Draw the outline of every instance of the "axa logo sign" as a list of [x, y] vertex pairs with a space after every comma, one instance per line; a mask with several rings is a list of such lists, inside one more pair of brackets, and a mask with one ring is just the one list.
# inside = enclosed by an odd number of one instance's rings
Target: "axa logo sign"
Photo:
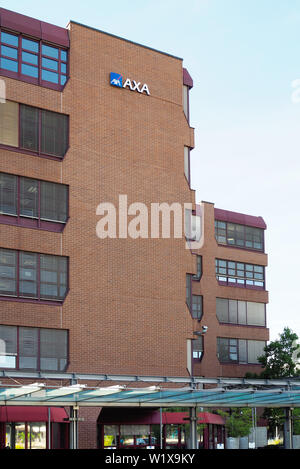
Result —
[[136, 91], [140, 93], [145, 93], [150, 96], [150, 92], [147, 84], [145, 84], [141, 85], [141, 83], [136, 81], [129, 78], [128, 78], [123, 82], [123, 78], [121, 74], [111, 72], [110, 75], [110, 84], [117, 87], [122, 88], [128, 88], [132, 91]]

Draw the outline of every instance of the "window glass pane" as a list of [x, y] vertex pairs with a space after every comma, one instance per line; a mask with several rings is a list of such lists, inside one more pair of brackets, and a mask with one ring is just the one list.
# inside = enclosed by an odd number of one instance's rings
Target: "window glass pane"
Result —
[[38, 201], [39, 197], [38, 192], [38, 182], [37, 180], [20, 177], [20, 215], [25, 216], [31, 217], [33, 218], [38, 217]]
[[57, 156], [62, 156], [66, 153], [68, 141], [68, 118], [66, 115], [60, 114], [54, 112], [46, 111], [42, 111], [42, 122], [41, 149], [43, 153], [56, 155]]
[[1, 55], [9, 57], [15, 59], [17, 59], [18, 55], [18, 51], [17, 49], [2, 45], [1, 48]]
[[14, 72], [18, 72], [18, 62], [16, 61], [10, 60], [12, 59], [1, 58], [1, 68], [6, 70]]
[[3, 174], [5, 173], [0, 173], [0, 214], [4, 214], [17, 215], [17, 177], [13, 175]]
[[246, 302], [244, 301], [238, 301], [238, 323], [246, 325], [247, 324], [246, 313]]
[[28, 39], [22, 38], [22, 48], [30, 51], [35, 52], [37, 53], [39, 50], [39, 43]]
[[42, 60], [42, 67], [50, 69], [56, 71], [58, 71], [58, 62], [54, 60], [48, 59], [43, 57]]
[[218, 357], [220, 362], [226, 362], [230, 361], [229, 356], [229, 343], [228, 339], [224, 338], [219, 338], [217, 339]]
[[0, 143], [6, 145], [17, 147], [19, 144], [19, 131], [18, 133], [19, 125], [19, 120], [18, 116], [19, 112], [19, 107], [17, 103], [11, 101], [7, 101], [0, 105]]
[[16, 267], [17, 259], [16, 252], [4, 249], [0, 249], [0, 294], [5, 295], [16, 295]]
[[266, 342], [262, 341], [248, 340], [248, 363], [259, 363], [258, 358], [260, 356], [264, 355], [264, 351], [265, 343]]
[[37, 369], [38, 347], [38, 329], [34, 328], [24, 327], [19, 327], [19, 364], [20, 368]]
[[61, 64], [61, 73], [66, 74], [67, 72], [67, 68], [66, 64], [62, 63]]
[[20, 105], [21, 114], [20, 123], [21, 136], [20, 137], [20, 145], [22, 148], [34, 151], [38, 151], [38, 109], [28, 106], [24, 105]]
[[42, 53], [43, 55], [57, 59], [58, 59], [58, 55], [59, 49], [45, 45], [44, 43], [42, 46]]
[[190, 175], [189, 172], [189, 148], [186, 146], [184, 146], [184, 170], [185, 176], [189, 182]]
[[61, 77], [61, 85], [64, 85], [66, 83], [67, 77], [63, 75]]
[[0, 326], [0, 368], [16, 368], [17, 344], [17, 327], [13, 326]]
[[245, 340], [240, 339], [239, 342], [239, 363], [247, 363], [247, 341]]
[[52, 370], [63, 371], [64, 368], [61, 368], [61, 365], [67, 362], [67, 331], [63, 330], [47, 329], [40, 329], [40, 345], [41, 367], [42, 370]]
[[61, 184], [45, 182], [41, 181], [41, 218], [51, 220], [64, 222], [67, 220], [68, 204], [68, 190], [67, 186]]
[[20, 271], [19, 278], [20, 276], [19, 292], [21, 296], [25, 296], [36, 297], [37, 295], [37, 254], [32, 253], [20, 252]]
[[216, 311], [217, 317], [220, 322], [228, 322], [228, 313], [229, 303], [228, 299], [218, 298], [216, 298]]
[[1, 34], [1, 41], [4, 43], [12, 45], [16, 47], [18, 47], [18, 36], [13, 35], [2, 31]]
[[46, 449], [47, 445], [46, 444], [46, 424], [43, 422], [29, 422], [27, 428], [28, 429], [27, 436], [27, 445], [28, 449], [34, 450], [35, 449], [41, 450], [42, 449]]
[[21, 70], [22, 74], [33, 77], [34, 78], [38, 78], [38, 68], [30, 65], [24, 64], [22, 64]]
[[202, 296], [198, 295], [192, 295], [192, 317], [195, 319], [201, 319], [202, 315]]
[[237, 301], [235, 300], [229, 300], [229, 322], [232, 323], [237, 324]]
[[42, 80], [57, 84], [58, 84], [58, 73], [57, 73], [42, 69]]
[[63, 257], [56, 256], [40, 255], [41, 267], [41, 277], [40, 292], [41, 298], [57, 300], [61, 300], [64, 299], [67, 289], [67, 258]]
[[63, 50], [61, 50], [61, 61], [66, 62], [67, 62], [67, 51]]
[[247, 312], [248, 324], [251, 325], [265, 326], [265, 304], [263, 303], [247, 302]]
[[38, 56], [34, 54], [29, 54], [31, 53], [25, 52], [23, 50], [22, 55], [22, 61], [31, 63], [35, 65], [38, 65]]

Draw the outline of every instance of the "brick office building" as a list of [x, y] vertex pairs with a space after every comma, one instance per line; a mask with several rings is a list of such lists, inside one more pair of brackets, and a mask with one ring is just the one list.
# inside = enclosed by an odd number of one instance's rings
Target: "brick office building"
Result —
[[[0, 8], [1, 45], [0, 72], [6, 99], [0, 106], [1, 199], [0, 218], [0, 298], [1, 370], [123, 374], [163, 376], [187, 376], [189, 371], [200, 376], [214, 375], [243, 376], [247, 367], [235, 363], [221, 365], [216, 355], [217, 337], [223, 340], [218, 347], [233, 348], [225, 339], [251, 341], [239, 343], [239, 350], [259, 346], [254, 341], [268, 339], [265, 324], [261, 324], [217, 325], [214, 303], [216, 297], [243, 301], [268, 302], [264, 291], [218, 286], [213, 267], [216, 258], [256, 265], [266, 265], [266, 256], [257, 250], [246, 250], [217, 246], [214, 236], [214, 217], [211, 206], [205, 203], [205, 243], [198, 255], [202, 257], [203, 275], [198, 283], [196, 258], [186, 246], [184, 237], [152, 237], [133, 239], [124, 235], [124, 227], [119, 217], [120, 194], [127, 204], [142, 203], [150, 209], [151, 203], [190, 204], [195, 208], [194, 192], [190, 187], [189, 154], [194, 145], [194, 132], [189, 123], [189, 91], [193, 83], [181, 59], [134, 43], [74, 22], [64, 29]], [[96, 228], [102, 213], [97, 208], [102, 202], [116, 206], [116, 237], [99, 238]], [[96, 425], [99, 409], [81, 411], [85, 420], [80, 426], [80, 447], [96, 447]], [[201, 329], [203, 322], [210, 327], [200, 347], [200, 339], [196, 341], [194, 332]], [[20, 422], [24, 421], [21, 414], [15, 418]], [[59, 415], [55, 422], [64, 422]]]

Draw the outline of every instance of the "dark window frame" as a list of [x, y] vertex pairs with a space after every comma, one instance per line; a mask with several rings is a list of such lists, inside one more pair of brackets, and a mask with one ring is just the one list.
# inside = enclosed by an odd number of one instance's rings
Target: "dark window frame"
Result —
[[197, 273], [192, 276], [192, 280], [194, 281], [198, 281], [198, 283], [201, 279], [203, 274], [203, 266], [202, 255], [200, 255], [196, 254], [196, 261]]
[[[230, 261], [230, 260], [215, 258], [215, 265], [216, 277], [219, 284], [220, 285], [235, 287], [245, 288], [261, 290], [265, 290], [266, 281], [265, 278], [265, 267], [261, 265], [255, 264], [245, 263], [237, 261]], [[262, 274], [262, 278], [258, 277]], [[253, 274], [252, 276], [251, 271]]]
[[[201, 336], [198, 336], [197, 339], [192, 339], [192, 358], [193, 362], [199, 362], [203, 359], [204, 351], [204, 338], [201, 334]], [[195, 358], [194, 354], [198, 354], [197, 355]]]
[[[265, 328], [267, 327], [266, 314], [266, 303], [258, 302], [253, 302], [256, 303], [260, 303], [264, 305], [264, 324], [262, 325], [248, 323], [248, 303], [252, 303], [252, 301], [244, 300], [238, 300], [229, 298], [225, 298], [217, 297], [216, 300], [218, 299], [225, 300], [228, 302], [227, 313], [227, 321], [224, 321], [218, 318], [217, 304], [217, 300], [216, 303], [216, 312], [217, 318], [220, 324], [225, 324], [241, 326], [250, 327], [254, 327]], [[233, 322], [229, 320], [229, 301], [236, 301], [237, 303], [237, 322]], [[244, 302], [245, 304], [246, 323], [240, 322], [239, 321], [239, 302]]]
[[[58, 161], [62, 161], [65, 157], [68, 152], [69, 148], [69, 131], [70, 127], [69, 120], [69, 115], [36, 107], [21, 103], [15, 102], [18, 106], [18, 146], [14, 146], [0, 143], [0, 148], [8, 150], [50, 159]], [[66, 146], [65, 151], [63, 155], [56, 155], [52, 153], [46, 153], [42, 151], [42, 116], [44, 112], [51, 113], [66, 117]], [[33, 109], [37, 111], [38, 118], [37, 131], [37, 150], [24, 148], [21, 141], [22, 131], [23, 131], [21, 114], [23, 108], [29, 108]]]
[[[4, 28], [0, 28], [0, 65], [2, 58], [10, 60], [17, 63], [18, 71], [11, 71], [4, 68], [0, 68], [0, 75], [5, 76], [36, 85], [62, 92], [69, 80], [69, 49], [65, 47], [55, 44], [46, 42], [40, 39], [28, 36], [19, 32], [8, 30]], [[58, 69], [57, 73], [58, 77], [58, 83], [56, 83], [42, 79], [42, 70], [53, 72], [53, 70], [43, 67], [42, 62], [42, 57], [53, 60], [58, 62]], [[38, 72], [38, 77], [35, 77], [28, 75], [22, 73], [22, 64], [37, 68]], [[18, 47], [2, 41], [2, 32], [18, 38]], [[54, 48], [58, 51], [58, 59], [43, 54], [42, 49], [42, 45]], [[38, 57], [38, 64], [35, 65], [22, 59], [22, 51]], [[2, 54], [2, 46], [9, 47], [17, 51], [17, 59]], [[23, 48], [23, 39], [34, 42], [38, 45], [38, 52], [29, 49]], [[61, 73], [61, 65], [66, 64], [66, 73]], [[62, 59], [62, 52], [66, 53], [66, 61]], [[62, 77], [64, 77], [64, 83], [62, 86]]]
[[[62, 232], [69, 220], [69, 186], [65, 184], [31, 178], [23, 176], [0, 172], [0, 177], [2, 174], [16, 178], [16, 214], [6, 213], [1, 211], [1, 204], [0, 207], [0, 224], [5, 224], [25, 227], [39, 229], [54, 232]], [[43, 183], [54, 184], [58, 184], [66, 188], [66, 212], [67, 214], [66, 221], [52, 220], [45, 218], [41, 216], [41, 188]], [[36, 217], [32, 217], [28, 215], [21, 214], [21, 181], [24, 179], [32, 180], [38, 182], [38, 213]]]
[[203, 314], [203, 296], [201, 295], [192, 294], [192, 307], [191, 311], [192, 317], [193, 319], [197, 319], [199, 322], [202, 318]]
[[[254, 227], [231, 222], [228, 222], [223, 220], [219, 220], [215, 219], [215, 238], [218, 244], [229, 247], [265, 253], [264, 229], [258, 227]], [[261, 237], [261, 241], [262, 247], [260, 248], [246, 246], [247, 239], [246, 232], [248, 230], [259, 230]], [[236, 234], [240, 227], [243, 231], [243, 235], [242, 239], [244, 244], [243, 245], [235, 243], [229, 243], [227, 239], [230, 239], [229, 233], [230, 231], [228, 225], [234, 225], [235, 240], [239, 238]], [[226, 226], [223, 228], [217, 225], [222, 223]], [[225, 238], [225, 241], [223, 243], [219, 238]]]
[[[16, 329], [16, 354], [7, 354], [10, 356], [15, 356], [15, 367], [0, 367], [0, 369], [7, 370], [26, 370], [62, 372], [67, 370], [69, 366], [70, 362], [69, 337], [69, 329], [46, 328], [26, 326], [12, 325], [4, 324], [0, 324], [2, 328], [3, 327], [8, 327]], [[41, 354], [41, 331], [45, 330], [58, 331], [64, 331], [66, 334], [66, 345], [67, 351], [66, 356], [59, 359], [66, 359], [66, 364], [63, 370], [49, 370], [45, 368], [41, 368], [41, 359], [43, 358]], [[37, 359], [37, 368], [30, 368], [20, 367], [20, 329], [27, 329], [35, 329], [37, 332], [37, 353], [35, 358]]]
[[[16, 288], [14, 293], [10, 293], [8, 292], [4, 293], [0, 292], [0, 300], [10, 301], [25, 302], [56, 305], [62, 305], [66, 299], [68, 295], [69, 289], [69, 257], [35, 252], [10, 249], [1, 247], [0, 250], [5, 251], [14, 252], [16, 256], [15, 270], [15, 276], [13, 279], [15, 282]], [[46, 283], [41, 281], [41, 256], [48, 256], [66, 260], [66, 290], [65, 294], [63, 298], [59, 298], [59, 295], [55, 297], [50, 298], [45, 296], [41, 294], [41, 287], [42, 283]], [[37, 292], [36, 296], [31, 296], [24, 293], [22, 296], [20, 293], [20, 261], [21, 253], [28, 254], [33, 254], [37, 256], [36, 278], [36, 282]], [[64, 286], [62, 282], [57, 282], [57, 287]], [[1, 263], [0, 265], [0, 278], [1, 276]], [[58, 273], [62, 273], [59, 270]]]
[[[267, 342], [263, 340], [251, 339], [236, 338], [228, 337], [221, 337], [217, 336], [217, 357], [220, 363], [224, 364], [228, 364], [241, 366], [242, 365], [261, 366], [261, 364], [256, 362], [249, 362], [249, 357], [248, 342], [262, 342], [265, 346]], [[237, 359], [235, 360], [230, 360], [230, 358], [227, 360], [221, 359], [220, 354], [220, 340], [229, 342], [224, 346], [228, 349], [228, 354], [230, 357], [230, 347], [235, 347], [236, 351]], [[240, 352], [241, 346], [240, 342], [246, 342], [246, 361], [240, 361]], [[235, 341], [237, 344], [230, 344], [230, 341]], [[263, 351], [262, 354], [263, 356]]]

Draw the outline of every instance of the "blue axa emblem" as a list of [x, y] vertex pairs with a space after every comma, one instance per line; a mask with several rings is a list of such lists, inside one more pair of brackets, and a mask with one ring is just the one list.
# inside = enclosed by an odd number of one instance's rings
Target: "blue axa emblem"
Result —
[[121, 87], [122, 89], [123, 83], [123, 78], [121, 74], [111, 72], [110, 75], [110, 84], [113, 86]]

